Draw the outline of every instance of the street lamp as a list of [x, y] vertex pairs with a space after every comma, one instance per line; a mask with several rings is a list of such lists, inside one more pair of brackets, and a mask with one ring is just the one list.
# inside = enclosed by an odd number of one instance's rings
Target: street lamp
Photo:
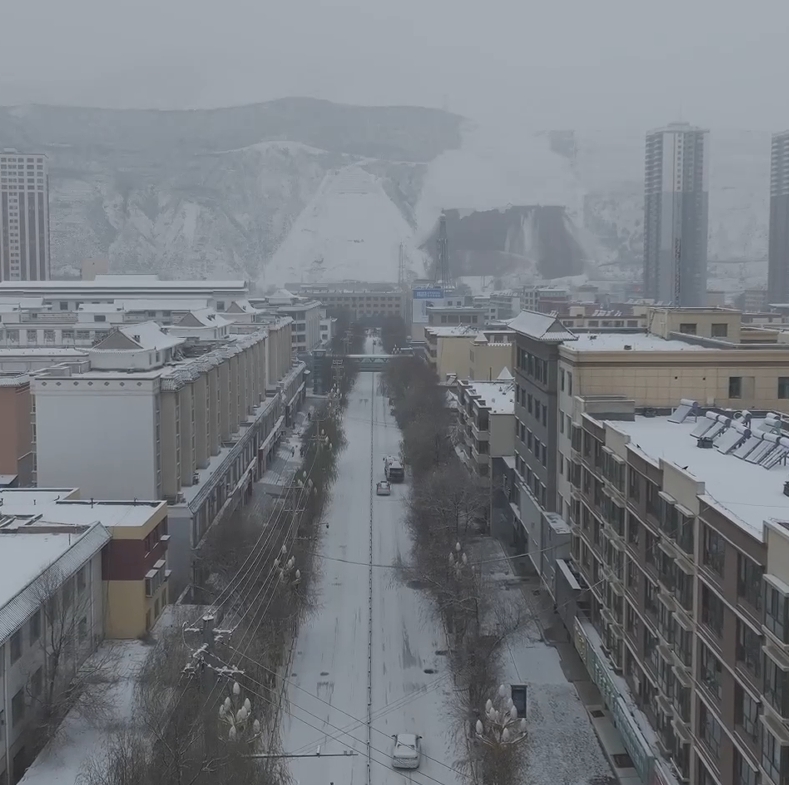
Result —
[[251, 703], [248, 698], [241, 700], [241, 689], [238, 682], [234, 682], [231, 695], [227, 696], [219, 708], [219, 715], [220, 725], [227, 729], [227, 741], [232, 742], [242, 741], [250, 744], [261, 736], [261, 726], [259, 720], [253, 717]]
[[468, 565], [468, 561], [467, 554], [462, 549], [460, 542], [456, 542], [454, 552], [450, 552], [449, 557], [449, 561], [450, 569], [454, 569], [456, 577], [459, 577], [464, 567]]
[[497, 700], [498, 708], [492, 699], [488, 699], [485, 705], [485, 717], [477, 719], [475, 726], [475, 733], [477, 740], [489, 747], [500, 749], [512, 747], [521, 743], [527, 738], [527, 724], [525, 719], [519, 719], [517, 709], [512, 699], [510, 690], [502, 684], [498, 690]]
[[274, 560], [273, 565], [274, 570], [277, 571], [280, 582], [289, 585], [294, 588], [299, 585], [301, 577], [300, 570], [295, 568], [295, 557], [293, 556], [286, 560], [287, 552], [287, 547], [283, 544], [279, 556]]

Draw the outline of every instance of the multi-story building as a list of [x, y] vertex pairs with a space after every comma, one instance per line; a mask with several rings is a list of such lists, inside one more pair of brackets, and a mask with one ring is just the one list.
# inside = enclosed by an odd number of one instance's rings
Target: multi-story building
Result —
[[[233, 301], [247, 299], [249, 288], [246, 281], [180, 281], [160, 280], [157, 275], [96, 275], [95, 279], [78, 281], [56, 280], [0, 281], [0, 299], [17, 298], [38, 298], [53, 311], [75, 312], [81, 304], [112, 303], [116, 300], [148, 300], [173, 302], [186, 300], [199, 301], [198, 307], [209, 307], [221, 312], [227, 309]], [[193, 302], [189, 310], [195, 306]]]
[[708, 212], [708, 131], [683, 123], [673, 123], [666, 127], [649, 132], [646, 137], [645, 176], [645, 203], [644, 296], [658, 303], [675, 306], [706, 306]]
[[[74, 671], [95, 649], [104, 636], [105, 596], [102, 580], [102, 551], [111, 538], [108, 530], [94, 517], [85, 516], [77, 526], [52, 524], [41, 514], [15, 516], [4, 511], [0, 517], [0, 573], [3, 577], [0, 590], [0, 760], [0, 780], [13, 784], [21, 778], [31, 758], [31, 751], [35, 744], [31, 734], [46, 700], [45, 688], [55, 683], [59, 694], [68, 684]], [[13, 493], [13, 489], [0, 492], [2, 500]]]
[[459, 381], [457, 389], [459, 424], [463, 432], [461, 448], [464, 461], [473, 473], [486, 485], [490, 485], [491, 461], [495, 458], [510, 457], [514, 455], [514, 380], [509, 370], [505, 368], [494, 381], [482, 382]]
[[341, 311], [350, 312], [352, 322], [396, 316], [405, 317], [405, 306], [409, 293], [397, 288], [394, 284], [379, 284], [349, 281], [334, 285], [304, 285], [288, 284], [285, 289], [319, 301], [323, 306], [335, 314]]
[[87, 351], [88, 361], [59, 365], [38, 373], [33, 381], [38, 485], [80, 487], [84, 496], [114, 499], [164, 499], [170, 502], [174, 587], [179, 593], [191, 578], [192, 552], [215, 520], [236, 508], [251, 483], [266, 469], [284, 429], [305, 396], [304, 364], [291, 365], [289, 348], [281, 344], [290, 337], [289, 329], [227, 336], [224, 341], [194, 342], [168, 335], [154, 322], [122, 327]]
[[588, 609], [576, 619], [575, 638], [614, 717], [624, 723], [626, 714], [640, 719], [642, 732], [625, 735], [627, 749], [646, 775], [657, 760], [669, 759], [676, 779], [694, 785], [781, 785], [789, 776], [789, 702], [785, 699], [789, 683], [789, 567], [789, 511], [785, 465], [789, 451], [788, 418], [778, 413], [708, 408], [700, 402], [684, 398], [675, 409], [637, 409], [625, 396], [576, 396], [570, 423], [572, 448], [564, 467], [572, 486], [572, 555]]
[[507, 328], [480, 328], [464, 325], [425, 327], [425, 345], [428, 363], [433, 367], [440, 379], [444, 380], [450, 375], [463, 379], [491, 380], [497, 378], [504, 368], [512, 369], [514, 358], [513, 331]]
[[770, 303], [789, 303], [789, 130], [772, 136], [770, 192], [769, 246], [768, 257], [768, 286], [767, 295]]
[[32, 402], [30, 391], [30, 377], [24, 373], [0, 371], [0, 474], [3, 478], [3, 485], [27, 486], [32, 485], [34, 477], [34, 455], [31, 418]]
[[252, 300], [250, 305], [281, 317], [288, 317], [292, 319], [292, 351], [294, 356], [304, 355], [321, 346], [321, 330], [322, 308], [321, 303], [317, 300], [301, 298], [283, 289], [262, 300]]
[[5, 149], [0, 154], [0, 282], [15, 281], [47, 281], [50, 277], [49, 191], [47, 159], [44, 154], [24, 154], [12, 149]]

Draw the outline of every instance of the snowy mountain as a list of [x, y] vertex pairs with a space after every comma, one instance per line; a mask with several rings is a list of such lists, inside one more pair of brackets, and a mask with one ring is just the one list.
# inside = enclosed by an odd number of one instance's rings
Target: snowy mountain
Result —
[[[512, 222], [488, 221], [460, 263], [474, 273], [503, 251], [514, 250], [519, 272], [550, 276], [584, 267], [638, 273], [643, 243], [643, 130], [534, 133], [508, 122], [471, 123], [443, 111], [406, 107], [351, 107], [309, 99], [285, 99], [257, 105], [207, 111], [122, 111], [39, 106], [0, 108], [0, 146], [48, 152], [51, 164], [51, 224], [54, 268], [64, 274], [74, 274], [83, 258], [107, 257], [114, 272], [157, 272], [166, 277], [244, 277], [266, 288], [295, 280], [363, 279], [392, 280], [396, 275], [399, 244], [403, 243], [412, 269], [422, 275], [431, 249], [431, 236], [441, 209], [527, 215], [514, 235]], [[710, 188], [710, 259], [763, 258], [766, 252], [770, 138], [762, 133], [712, 131]]]

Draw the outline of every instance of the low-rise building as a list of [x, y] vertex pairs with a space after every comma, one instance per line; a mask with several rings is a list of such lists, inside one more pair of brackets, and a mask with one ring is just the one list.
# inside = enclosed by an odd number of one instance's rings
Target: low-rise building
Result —
[[341, 311], [349, 312], [351, 321], [378, 320], [388, 317], [396, 316], [405, 317], [408, 293], [392, 284], [379, 284], [349, 281], [333, 285], [305, 285], [287, 284], [286, 289], [318, 301], [327, 309], [335, 314]]
[[28, 486], [33, 484], [35, 468], [35, 459], [31, 418], [32, 404], [30, 389], [30, 378], [26, 373], [0, 372], [0, 473], [4, 478], [3, 485], [10, 485]]
[[484, 382], [459, 381], [457, 388], [458, 410], [463, 434], [462, 451], [464, 461], [473, 473], [486, 485], [490, 485], [491, 461], [496, 458], [514, 455], [514, 380], [509, 370], [505, 367], [495, 381]]
[[646, 776], [657, 761], [667, 760], [678, 780], [696, 785], [714, 782], [729, 785], [758, 782], [780, 785], [789, 775], [789, 709], [780, 692], [789, 672], [787, 609], [789, 605], [787, 462], [789, 443], [788, 419], [779, 412], [735, 412], [684, 398], [673, 410], [639, 409], [624, 396], [576, 396], [570, 423], [572, 448], [564, 467], [571, 480], [572, 558], [584, 606], [575, 623], [575, 638], [611, 713], [623, 724], [640, 717], [640, 733], [623, 734], [628, 751]]
[[492, 327], [479, 329], [469, 325], [456, 325], [452, 326], [425, 326], [424, 331], [427, 360], [442, 380], [452, 375], [462, 379], [492, 380], [496, 378], [504, 368], [511, 368], [514, 360], [514, 349], [513, 332], [507, 327]]
[[[105, 595], [102, 580], [102, 551], [111, 538], [108, 530], [95, 519], [86, 518], [78, 525], [54, 525], [43, 515], [10, 516], [0, 508], [0, 720], [0, 778], [4, 782], [18, 782], [29, 763], [35, 742], [30, 733], [46, 703], [49, 686], [54, 684], [59, 693], [67, 687], [75, 670], [95, 649], [104, 636]], [[5, 490], [0, 493], [1, 500], [14, 490]]]

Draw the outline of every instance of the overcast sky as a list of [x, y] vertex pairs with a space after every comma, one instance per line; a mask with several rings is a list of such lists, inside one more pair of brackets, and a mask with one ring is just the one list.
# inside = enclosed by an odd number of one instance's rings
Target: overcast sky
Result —
[[651, 127], [679, 118], [710, 126], [781, 130], [789, 126], [786, 77], [789, 72], [789, 2], [785, 0], [494, 0], [122, 0], [21, 0], [3, 4], [0, 55], [0, 104], [39, 102], [102, 106], [176, 108], [238, 104], [292, 95], [304, 95], [351, 103], [443, 106], [471, 117], [508, 116], [536, 127]]

